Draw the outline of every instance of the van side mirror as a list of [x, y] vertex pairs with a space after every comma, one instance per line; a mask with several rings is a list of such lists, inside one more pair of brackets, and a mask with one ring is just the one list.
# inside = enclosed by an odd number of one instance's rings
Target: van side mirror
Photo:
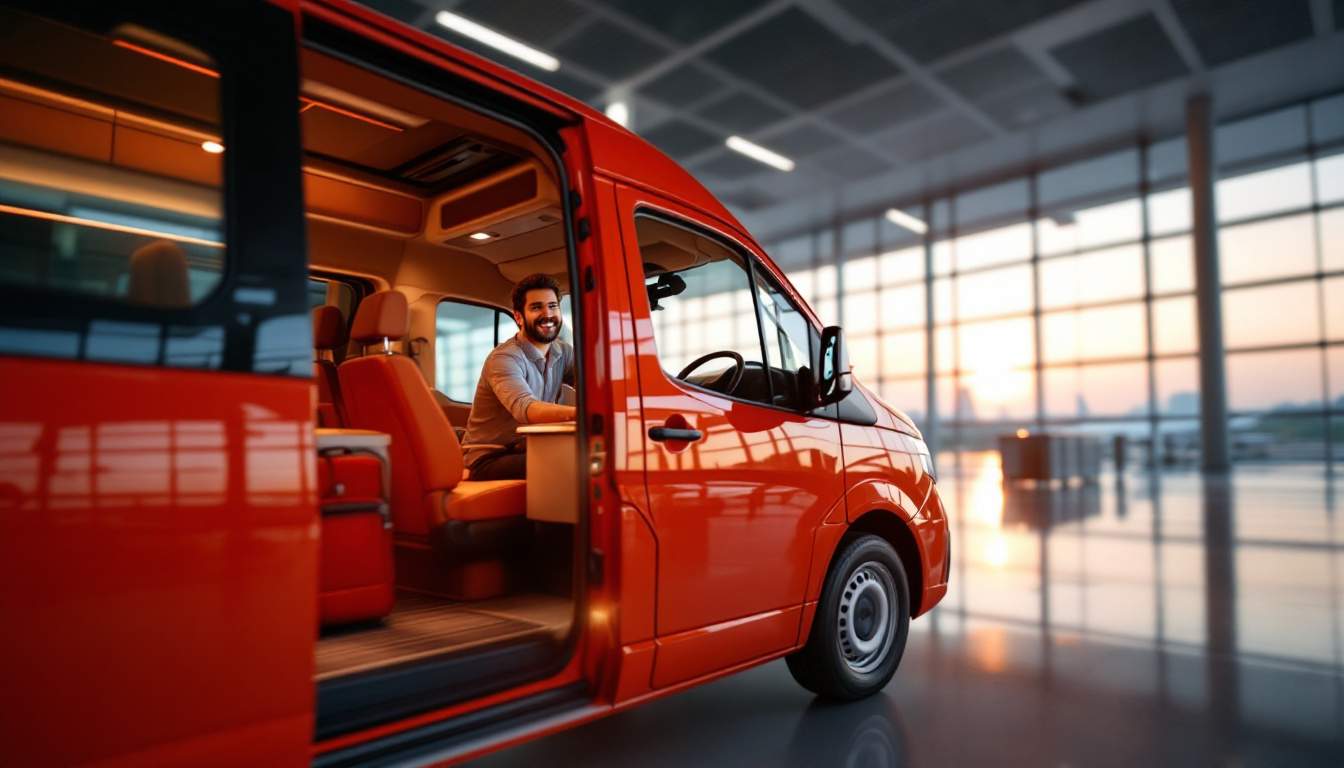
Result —
[[815, 370], [817, 371], [816, 384], [817, 401], [819, 406], [826, 406], [844, 399], [852, 390], [853, 386], [852, 374], [844, 341], [842, 328], [838, 326], [829, 326], [824, 329], [821, 336], [819, 356]]

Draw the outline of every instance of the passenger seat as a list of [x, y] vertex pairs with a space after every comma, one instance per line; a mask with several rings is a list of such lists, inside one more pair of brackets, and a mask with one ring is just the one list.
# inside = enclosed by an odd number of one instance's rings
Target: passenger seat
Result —
[[338, 307], [327, 305], [314, 308], [312, 312], [313, 334], [313, 344], [315, 349], [314, 374], [318, 387], [318, 427], [341, 427], [346, 425], [345, 411], [337, 368], [334, 362], [323, 355], [346, 345], [344, 319]]
[[384, 290], [366, 297], [360, 304], [350, 336], [362, 345], [375, 345], [367, 355], [345, 361], [338, 369], [349, 427], [379, 431], [391, 435], [392, 504], [398, 586], [463, 599], [484, 599], [505, 593], [509, 588], [504, 559], [524, 552], [528, 528], [525, 517], [526, 487], [524, 480], [479, 481], [463, 480], [463, 455], [457, 436], [412, 359], [392, 351], [391, 342], [403, 339], [408, 333], [408, 302], [402, 293]]

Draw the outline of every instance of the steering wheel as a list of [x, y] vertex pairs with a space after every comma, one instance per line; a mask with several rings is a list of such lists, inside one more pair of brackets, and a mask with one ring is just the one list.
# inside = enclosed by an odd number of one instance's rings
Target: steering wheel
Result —
[[[731, 358], [734, 362], [734, 367], [725, 370], [725, 374], [732, 372], [732, 376], [727, 387], [721, 391], [725, 394], [732, 394], [742, 380], [746, 367], [744, 359], [738, 352], [728, 350], [714, 352], [701, 356], [682, 369], [677, 378], [681, 380], [686, 380], [690, 373], [707, 362], [720, 358]], [[723, 379], [724, 374], [720, 374], [716, 382]]]

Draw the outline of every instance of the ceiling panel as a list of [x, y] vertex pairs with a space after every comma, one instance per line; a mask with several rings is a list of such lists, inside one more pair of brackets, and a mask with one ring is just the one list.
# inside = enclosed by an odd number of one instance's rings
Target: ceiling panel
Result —
[[787, 130], [759, 139], [757, 142], [770, 149], [795, 159], [817, 153], [834, 146], [843, 141], [838, 135], [830, 131], [809, 123], [803, 123]]
[[584, 15], [583, 10], [568, 0], [548, 0], [544, 3], [537, 3], [530, 0], [466, 0], [450, 10], [466, 18], [534, 45], [544, 46]]
[[810, 14], [795, 7], [786, 10], [707, 52], [706, 57], [736, 75], [758, 85], [800, 108], [813, 108], [899, 74], [899, 68], [866, 45], [848, 43]]
[[426, 11], [425, 7], [411, 0], [363, 0], [362, 4], [400, 21], [413, 25], [419, 17]]
[[945, 153], [971, 145], [987, 139], [990, 135], [985, 128], [958, 113], [946, 112], [876, 135], [874, 139], [885, 151], [912, 162], [921, 162]]
[[728, 180], [733, 181], [758, 175], [764, 172], [779, 173], [778, 171], [732, 151], [726, 150], [703, 162], [697, 163], [692, 169], [697, 176], [702, 175], [713, 177], [722, 180]]
[[1206, 65], [1218, 65], [1312, 36], [1313, 28], [1308, 0], [1191, 0], [1171, 0], [1171, 5]]
[[967, 99], [975, 101], [1009, 91], [1015, 91], [1050, 83], [1047, 77], [1016, 47], [1011, 45], [992, 50], [938, 71], [936, 76]]
[[838, 4], [856, 18], [877, 31], [906, 53], [923, 62], [933, 61], [957, 50], [984, 42], [1071, 6], [1079, 4], [1083, 0], [902, 0], [837, 0]]
[[899, 83], [881, 89], [872, 95], [830, 112], [828, 118], [837, 125], [858, 134], [867, 134], [893, 126], [930, 113], [942, 105], [942, 100], [923, 87], [910, 83]]
[[574, 63], [613, 80], [630, 77], [668, 55], [670, 51], [605, 20], [599, 20], [590, 24], [555, 48], [553, 53], [565, 61]]
[[676, 40], [687, 43], [694, 42], [706, 35], [727, 25], [749, 12], [766, 4], [770, 0], [714, 0], [710, 2], [669, 2], [665, 0], [604, 0], [604, 4], [613, 8]]
[[725, 193], [722, 197], [729, 205], [746, 210], [757, 210], [779, 202], [779, 199], [754, 185], [749, 185], [740, 189]]
[[706, 119], [729, 130], [739, 133], [751, 133], [785, 118], [788, 113], [748, 93], [732, 91], [702, 107], [696, 112]]
[[674, 157], [686, 157], [721, 144], [724, 138], [685, 121], [675, 118], [663, 122], [648, 130], [641, 132], [644, 138]]
[[725, 87], [723, 83], [698, 65], [688, 63], [671, 70], [637, 89], [641, 93], [673, 107], [685, 107], [702, 100]]
[[890, 162], [880, 156], [861, 148], [847, 145], [842, 145], [828, 150], [811, 158], [807, 161], [810, 166], [821, 170], [835, 178], [842, 180], [862, 178], [888, 170], [893, 166]]
[[1149, 13], [1132, 19], [1055, 48], [1051, 52], [1057, 61], [1071, 72], [1084, 99], [1089, 102], [1102, 100], [1187, 74], [1188, 69], [1154, 16]]
[[1043, 83], [1023, 89], [1018, 89], [976, 101], [976, 106], [985, 112], [998, 124], [1013, 129], [1024, 128], [1067, 112], [1073, 107], [1061, 94], [1060, 90], [1050, 83]]

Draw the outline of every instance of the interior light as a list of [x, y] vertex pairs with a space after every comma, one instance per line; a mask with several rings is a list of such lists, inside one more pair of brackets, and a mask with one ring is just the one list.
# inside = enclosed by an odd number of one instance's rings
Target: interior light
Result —
[[481, 231], [483, 232], [474, 232], [469, 235], [470, 239], [480, 241], [484, 241], [490, 239], [495, 236], [491, 233]]
[[727, 147], [760, 162], [785, 172], [792, 171], [795, 166], [795, 162], [784, 156], [737, 136], [729, 136], [725, 142]]
[[1030, 431], [1024, 428], [1019, 428], [1016, 432], [1016, 436], [1020, 439], [1024, 439], [1030, 436]]
[[885, 214], [885, 218], [890, 222], [921, 235], [926, 233], [928, 229], [928, 225], [923, 221], [896, 208], [889, 208]]
[[206, 153], [217, 154], [223, 153], [224, 149], [223, 145], [215, 141], [209, 140], [202, 142], [201, 147]]
[[557, 71], [561, 65], [557, 58], [456, 14], [446, 11], [440, 11], [435, 18], [440, 25], [495, 49], [548, 71]]
[[630, 113], [628, 104], [623, 101], [614, 101], [607, 105], [605, 112], [606, 116], [623, 127], [629, 127]]

